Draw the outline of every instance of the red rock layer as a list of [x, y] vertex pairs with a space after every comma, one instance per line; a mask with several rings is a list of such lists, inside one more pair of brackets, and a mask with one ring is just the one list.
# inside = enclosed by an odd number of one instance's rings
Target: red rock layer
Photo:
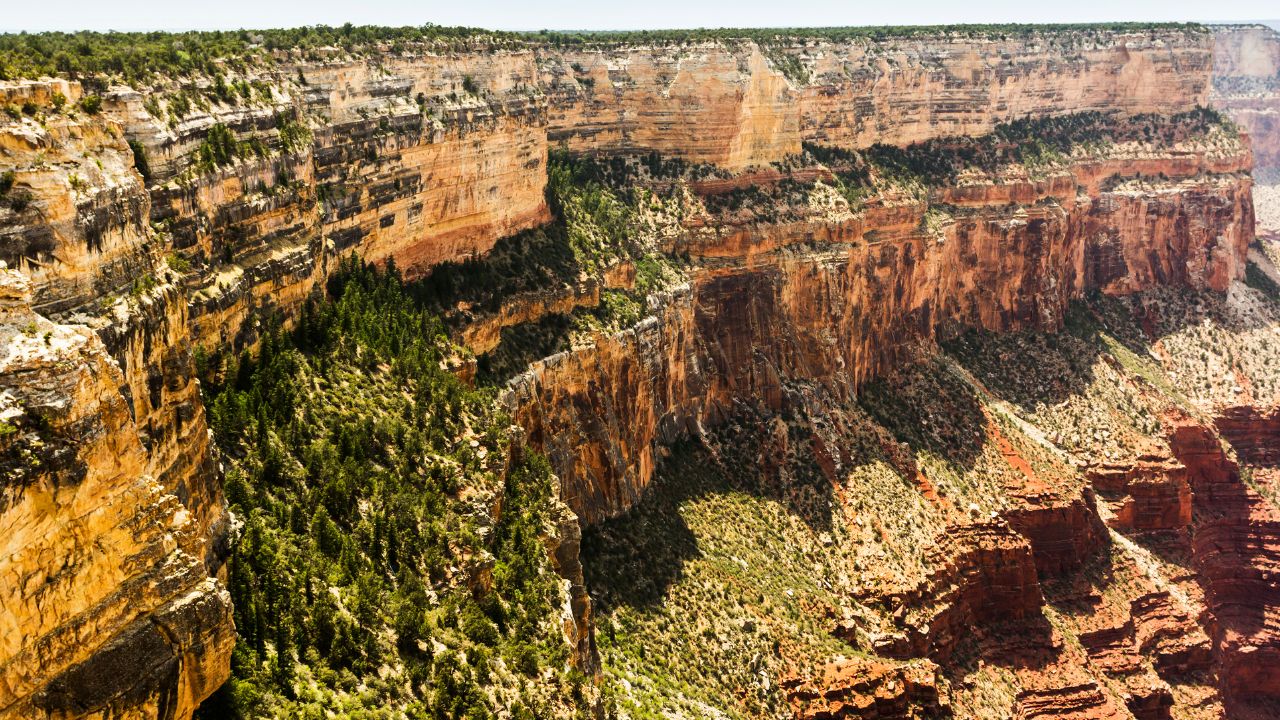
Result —
[[894, 607], [901, 608], [900, 634], [877, 642], [876, 651], [892, 657], [929, 657], [945, 663], [960, 642], [977, 628], [1038, 618], [1044, 601], [1030, 544], [1003, 521], [950, 527], [929, 552], [930, 575], [922, 586], [888, 597]]
[[1119, 529], [1131, 531], [1184, 529], [1189, 526], [1192, 518], [1192, 499], [1186, 468], [1179, 463], [1165, 458], [1148, 456], [1129, 463], [1104, 463], [1089, 469], [1086, 474], [1093, 487], [1109, 505], [1112, 513], [1109, 524]]
[[1177, 608], [1166, 590], [1142, 594], [1128, 602], [1128, 607], [1118, 616], [1099, 608], [1080, 633], [1079, 640], [1087, 652], [1091, 665], [1123, 685], [1127, 706], [1137, 719], [1168, 720], [1175, 701], [1168, 682], [1209, 671], [1212, 665], [1212, 649], [1209, 641], [1196, 623]]
[[1169, 418], [1169, 442], [1173, 453], [1187, 468], [1194, 495], [1195, 520], [1192, 542], [1194, 564], [1204, 595], [1226, 705], [1231, 717], [1248, 719], [1270, 717], [1280, 705], [1280, 579], [1280, 512], [1241, 480], [1239, 466], [1227, 456], [1215, 431], [1179, 415]]
[[736, 397], [779, 409], [783, 401], [781, 378], [818, 381], [836, 397], [849, 398], [864, 381], [896, 363], [917, 342], [968, 327], [997, 331], [1059, 327], [1069, 301], [1094, 288], [1118, 295], [1163, 285], [1222, 290], [1242, 273], [1245, 249], [1253, 234], [1249, 178], [1238, 175], [1200, 175], [1206, 166], [1193, 162], [1165, 170], [1192, 174], [1188, 177], [1099, 190], [1096, 196], [1076, 195], [1101, 173], [1094, 163], [1050, 180], [938, 191], [940, 203], [962, 194], [968, 204], [937, 236], [920, 231], [927, 206], [917, 202], [876, 205], [849, 219], [693, 229], [671, 249], [701, 259], [702, 265], [689, 286], [657, 301], [653, 318], [617, 336], [596, 338], [595, 345], [541, 361], [514, 383], [508, 398], [517, 420], [547, 453], [562, 480], [566, 501], [588, 523], [619, 513], [638, 499], [651, 478], [656, 447], [720, 421]]
[[907, 720], [937, 716], [945, 709], [945, 700], [938, 695], [937, 678], [938, 667], [929, 660], [900, 665], [865, 659], [840, 659], [828, 664], [819, 677], [808, 680], [798, 677], [784, 678], [780, 683], [800, 720], [836, 720], [844, 718], [866, 720]]
[[1239, 406], [1220, 410], [1215, 420], [1216, 429], [1235, 451], [1240, 462], [1249, 465], [1268, 467], [1280, 467], [1280, 407], [1262, 409], [1251, 406]]

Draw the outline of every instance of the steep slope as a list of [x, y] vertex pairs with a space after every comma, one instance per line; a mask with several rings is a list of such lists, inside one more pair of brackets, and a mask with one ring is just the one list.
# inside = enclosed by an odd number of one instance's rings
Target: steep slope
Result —
[[661, 711], [734, 717], [1138, 717], [1271, 718], [1277, 709], [1276, 686], [1266, 672], [1275, 649], [1274, 512], [1268, 410], [1275, 402], [1277, 297], [1237, 282], [1226, 295], [1161, 289], [1118, 300], [1097, 296], [1073, 306], [1061, 332], [968, 333], [897, 368], [849, 401], [808, 383], [782, 383], [789, 403], [781, 418], [745, 403], [717, 429], [661, 459], [647, 497], [626, 514], [593, 527], [583, 542], [588, 585], [594, 592], [602, 667], [619, 712], [634, 716]]
[[209, 539], [201, 520], [157, 477], [134, 416], [118, 390], [126, 382], [97, 335], [82, 326], [56, 324], [31, 311], [30, 282], [24, 275], [0, 269], [3, 398], [4, 490], [0, 567], [4, 655], [0, 670], [0, 704], [6, 717], [71, 716], [93, 713], [122, 717], [169, 717], [185, 715], [227, 678], [226, 660], [235, 641], [229, 595], [205, 564]]
[[[1228, 132], [1194, 113], [1174, 119], [1080, 116], [966, 144], [922, 146], [879, 171], [872, 185], [853, 189], [853, 203], [823, 181], [796, 182], [799, 172], [780, 180], [764, 196], [745, 191], [746, 211], [718, 211], [721, 196], [710, 190], [700, 208], [684, 209], [685, 232], [668, 241], [667, 250], [691, 258], [687, 284], [651, 301], [651, 319], [617, 335], [594, 338], [579, 350], [538, 362], [514, 384], [511, 401], [534, 442], [543, 446], [565, 485], [566, 501], [588, 523], [621, 512], [643, 495], [661, 447], [682, 435], [695, 435], [730, 414], [736, 403], [761, 401], [776, 411], [785, 408], [784, 381], [817, 381], [838, 397], [852, 397], [863, 383], [890, 368], [915, 344], [968, 326], [995, 331], [1059, 327], [1069, 302], [1092, 290], [1121, 295], [1162, 285], [1224, 291], [1243, 274], [1244, 247], [1254, 238], [1247, 150]], [[1008, 136], [1026, 131], [1029, 151], [1040, 152], [1038, 143], [1061, 143], [1056, 159], [1041, 165], [1005, 164], [986, 172], [973, 163], [986, 152], [1007, 153]], [[848, 167], [849, 183], [862, 182], [864, 169]], [[1161, 142], [1137, 140], [1154, 132]]]
[[[225, 679], [234, 636], [227, 593], [217, 578], [225, 559], [228, 520], [192, 363], [185, 298], [147, 221], [149, 199], [118, 126], [96, 115], [50, 116], [42, 124], [21, 115], [0, 125], [0, 146], [18, 170], [5, 170], [0, 212], [0, 234], [7, 258], [20, 260], [22, 272], [4, 271], [8, 296], [6, 390], [4, 549], [6, 647], [0, 662], [6, 688], [0, 707], [5, 716], [111, 714], [129, 717], [184, 716]], [[74, 84], [29, 83], [0, 91], [4, 98], [33, 108], [77, 100]], [[24, 258], [56, 252], [56, 262], [32, 263]], [[114, 668], [137, 667], [127, 675]]]

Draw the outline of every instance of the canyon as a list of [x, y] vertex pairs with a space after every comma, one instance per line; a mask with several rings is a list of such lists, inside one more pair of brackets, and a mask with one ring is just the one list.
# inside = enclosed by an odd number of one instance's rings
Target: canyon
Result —
[[[243, 535], [200, 386], [214, 360], [253, 355], [276, 324], [295, 325], [353, 254], [425, 284], [459, 349], [441, 364], [473, 384], [507, 357], [496, 402], [555, 474], [558, 521], [545, 535], [570, 663], [596, 688], [581, 702], [599, 716], [884, 717], [1265, 718], [1280, 704], [1275, 570], [1280, 224], [1272, 213], [1280, 129], [1274, 123], [1280, 37], [1259, 26], [1152, 26], [685, 39], [493, 39], [267, 52], [271, 62], [221, 62], [218, 73], [128, 85], [33, 78], [1, 83], [0, 168], [6, 178], [0, 198], [0, 435], [5, 473], [0, 510], [0, 717], [188, 717], [231, 676], [235, 643], [228, 563]], [[542, 247], [560, 226], [572, 247], [569, 270], [539, 277]], [[557, 183], [585, 185], [610, 199], [559, 193]], [[501, 494], [473, 514], [496, 526]], [[478, 569], [464, 583], [485, 588], [497, 571]]]

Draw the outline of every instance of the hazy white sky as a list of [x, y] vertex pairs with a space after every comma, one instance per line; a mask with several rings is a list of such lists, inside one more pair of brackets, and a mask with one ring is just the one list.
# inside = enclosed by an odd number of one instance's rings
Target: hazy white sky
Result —
[[1231, 21], [1268, 19], [1280, 16], [1280, 4], [1274, 0], [660, 0], [597, 0], [590, 2], [515, 0], [6, 0], [0, 18], [0, 30], [96, 29], [233, 29], [345, 23], [394, 25], [457, 24], [499, 29], [609, 29], [971, 23], [976, 22], [1081, 22], [1122, 20]]

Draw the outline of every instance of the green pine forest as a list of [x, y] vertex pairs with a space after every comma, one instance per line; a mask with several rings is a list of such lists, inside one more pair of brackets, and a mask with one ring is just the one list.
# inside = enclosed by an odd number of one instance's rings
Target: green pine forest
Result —
[[296, 717], [323, 718], [332, 710], [346, 717], [489, 718], [497, 708], [510, 708], [517, 718], [543, 717], [582, 696], [583, 678], [572, 669], [558, 619], [558, 579], [550, 566], [544, 539], [557, 527], [551, 472], [544, 458], [528, 450], [494, 403], [494, 390], [470, 388], [442, 367], [455, 351], [437, 318], [414, 300], [392, 265], [383, 271], [350, 259], [331, 280], [326, 297], [308, 302], [295, 328], [265, 334], [257, 351], [204, 368], [209, 419], [226, 465], [226, 492], [233, 513], [243, 525], [228, 571], [239, 639], [233, 655], [232, 679], [200, 709], [202, 718]]

